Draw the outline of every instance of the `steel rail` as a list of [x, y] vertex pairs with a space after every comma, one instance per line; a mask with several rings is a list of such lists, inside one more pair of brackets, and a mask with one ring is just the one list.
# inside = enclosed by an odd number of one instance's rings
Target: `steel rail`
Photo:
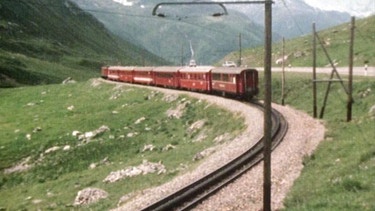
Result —
[[[212, 195], [223, 187], [236, 179], [258, 163], [263, 159], [263, 138], [261, 138], [255, 145], [239, 156], [218, 169], [203, 177], [193, 182], [177, 191], [142, 209], [142, 211], [160, 211], [183, 210], [190, 210], [205, 199]], [[281, 142], [287, 131], [288, 127], [286, 120], [279, 112], [273, 109], [272, 114], [272, 150]], [[263, 110], [263, 105], [257, 102], [252, 102], [252, 104], [258, 108]]]

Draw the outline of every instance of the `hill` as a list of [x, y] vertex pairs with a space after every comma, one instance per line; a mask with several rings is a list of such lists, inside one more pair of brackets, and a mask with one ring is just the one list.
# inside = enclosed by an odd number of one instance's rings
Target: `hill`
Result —
[[[275, 1], [272, 9], [273, 17], [273, 31], [282, 36], [286, 38], [291, 38], [307, 34], [311, 32], [311, 22], [320, 23], [317, 25], [317, 29], [320, 30], [335, 26], [343, 23], [350, 19], [350, 15], [347, 13], [335, 11], [331, 11], [321, 10], [313, 7], [305, 3], [304, 0], [285, 0], [281, 1]], [[252, 20], [261, 25], [264, 26], [264, 9], [258, 5], [251, 5], [246, 7], [240, 6], [234, 6], [234, 9], [241, 11], [245, 14]]]
[[0, 41], [0, 87], [10, 87], [20, 85], [28, 85], [48, 83], [58, 83], [68, 77], [78, 80], [86, 79], [98, 75], [99, 69], [102, 65], [107, 64], [119, 63], [129, 65], [148, 63], [156, 64], [163, 61], [159, 58], [144, 50], [111, 34], [106, 28], [91, 15], [83, 11], [72, 2], [63, 0], [48, 1], [40, 0], [29, 1], [25, 0], [5, 0], [0, 2], [0, 30], [1, 34]]
[[[354, 50], [354, 66], [363, 66], [366, 61], [369, 66], [375, 66], [375, 50], [372, 44], [375, 40], [375, 28], [373, 27], [375, 24], [375, 16], [356, 20]], [[318, 32], [319, 37], [327, 50], [330, 56], [338, 66], [347, 66], [348, 64], [350, 28], [350, 22], [335, 27], [324, 30]], [[285, 65], [300, 66], [312, 66], [312, 35], [307, 35], [292, 39], [286, 40], [285, 45], [285, 54], [289, 56]], [[260, 47], [243, 50], [243, 64], [254, 67], [263, 66], [263, 46]], [[329, 63], [325, 56], [322, 47], [317, 44], [317, 66], [324, 67]], [[273, 43], [273, 62], [282, 57], [282, 42]], [[229, 60], [238, 60], [239, 51], [233, 52], [222, 59], [222, 61]], [[280, 66], [282, 65], [273, 63], [273, 66]]]
[[[234, 114], [212, 103], [185, 95], [171, 94], [117, 84], [104, 83], [96, 79], [72, 84], [55, 84], [1, 90], [0, 115], [0, 210], [108, 210], [115, 207], [121, 197], [168, 181], [180, 174], [187, 172], [200, 163], [201, 158], [193, 159], [199, 153], [208, 148], [216, 146], [220, 147], [222, 143], [230, 141], [245, 129], [244, 118], [239, 114]], [[90, 206], [72, 206], [79, 191], [91, 187], [99, 188], [108, 192], [108, 198]], [[124, 178], [112, 181], [111, 176], [129, 169], [134, 173], [127, 176], [121, 173]], [[149, 168], [155, 167], [152, 172], [144, 173], [145, 166], [140, 164], [148, 164]], [[136, 176], [136, 171], [142, 171], [143, 175]], [[164, 172], [160, 172], [161, 165], [165, 167]], [[159, 174], [155, 171], [157, 166]]]
[[157, 0], [150, 0], [130, 1], [134, 3], [130, 6], [126, 6], [112, 0], [74, 0], [81, 8], [91, 13], [96, 17], [109, 29], [119, 36], [135, 44], [145, 47], [151, 52], [175, 64], [187, 64], [191, 57], [190, 42], [192, 43], [195, 58], [198, 64], [208, 65], [221, 58], [230, 52], [239, 48], [239, 35], [241, 32], [243, 39], [241, 44], [245, 47], [256, 46], [263, 42], [263, 28], [249, 19], [243, 14], [233, 10], [229, 11], [229, 16], [215, 17], [209, 16], [214, 13], [223, 12], [222, 8], [218, 6], [164, 6], [156, 11], [165, 14], [165, 18], [156, 17], [152, 16], [152, 10], [156, 4], [163, 1]]

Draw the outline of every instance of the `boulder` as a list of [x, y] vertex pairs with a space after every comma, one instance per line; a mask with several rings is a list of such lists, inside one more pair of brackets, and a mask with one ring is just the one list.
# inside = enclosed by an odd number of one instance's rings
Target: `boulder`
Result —
[[104, 199], [108, 197], [108, 193], [106, 191], [96, 188], [87, 188], [78, 192], [73, 204], [76, 206], [82, 205], [86, 205], [94, 203], [100, 200], [100, 199]]

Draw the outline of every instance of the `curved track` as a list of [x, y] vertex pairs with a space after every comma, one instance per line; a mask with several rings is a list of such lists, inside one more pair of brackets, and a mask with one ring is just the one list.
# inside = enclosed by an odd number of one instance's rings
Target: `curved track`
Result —
[[[183, 210], [189, 210], [193, 208], [205, 199], [212, 195], [227, 184], [233, 181], [258, 163], [263, 159], [263, 137], [254, 146], [238, 157], [229, 162], [223, 166], [204, 177], [186, 186], [172, 194], [142, 209], [142, 211], [160, 211]], [[284, 117], [277, 111], [273, 108], [272, 115], [272, 149], [274, 149], [282, 140], [288, 130], [288, 126]], [[257, 102], [253, 102], [251, 105], [263, 110], [263, 105]]]

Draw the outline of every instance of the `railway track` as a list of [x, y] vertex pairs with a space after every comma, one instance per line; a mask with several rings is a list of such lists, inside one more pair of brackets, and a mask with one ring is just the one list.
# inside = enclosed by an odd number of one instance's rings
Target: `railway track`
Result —
[[[183, 210], [191, 210], [201, 202], [209, 197], [226, 185], [232, 182], [258, 163], [263, 159], [263, 138], [261, 138], [254, 146], [239, 156], [218, 169], [175, 192], [148, 206], [142, 209], [142, 211], [160, 211]], [[272, 115], [272, 150], [281, 142], [288, 129], [287, 123], [284, 117], [277, 111], [273, 108]], [[253, 101], [251, 105], [263, 110], [262, 104]]]

